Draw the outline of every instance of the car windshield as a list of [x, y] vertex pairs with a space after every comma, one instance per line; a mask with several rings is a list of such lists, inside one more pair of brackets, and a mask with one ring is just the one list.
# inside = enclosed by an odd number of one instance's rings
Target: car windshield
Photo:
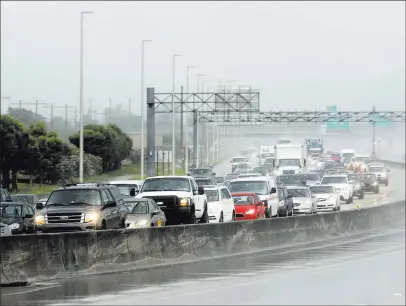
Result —
[[2, 218], [17, 218], [21, 216], [22, 206], [20, 205], [1, 205], [0, 208], [1, 211], [0, 212]]
[[292, 184], [299, 185], [302, 183], [303, 177], [300, 175], [280, 175], [278, 179], [286, 185], [290, 185]]
[[213, 185], [212, 181], [209, 179], [196, 179], [196, 182], [198, 186], [202, 186]]
[[136, 193], [138, 190], [138, 186], [135, 184], [113, 184], [119, 188], [121, 194], [124, 195], [129, 196], [130, 194], [131, 189], [134, 188], [135, 188]]
[[292, 196], [293, 197], [310, 197], [310, 194], [308, 189], [289, 189], [291, 188], [287, 189], [288, 195]]
[[382, 172], [384, 169], [384, 167], [380, 166], [373, 166], [371, 167], [370, 165], [369, 170], [369, 171], [374, 172]]
[[150, 178], [146, 180], [143, 184], [141, 191], [141, 192], [164, 191], [190, 191], [190, 186], [189, 179], [185, 178], [167, 177], [163, 178]]
[[334, 193], [333, 191], [333, 187], [331, 186], [314, 186], [310, 187], [310, 192], [311, 190], [312, 194], [330, 194]]
[[319, 176], [318, 173], [307, 173], [302, 175], [304, 176], [303, 177], [307, 180], [317, 181], [319, 180]]
[[22, 202], [30, 204], [35, 204], [35, 196], [31, 195], [21, 195], [15, 194], [17, 195], [11, 195], [12, 200], [15, 202]]
[[244, 164], [239, 164], [237, 165], [237, 169], [246, 169], [250, 168], [250, 165], [248, 164], [242, 163]]
[[254, 203], [254, 198], [251, 196], [233, 196], [234, 204], [237, 205], [253, 205]]
[[322, 184], [347, 184], [347, 178], [345, 177], [324, 177], [322, 181]]
[[207, 197], [208, 202], [214, 202], [219, 201], [219, 195], [217, 190], [205, 190], [205, 193]]
[[136, 214], [148, 214], [148, 202], [146, 201], [136, 201], [132, 202], [126, 202], [127, 205], [126, 206], [130, 205], [132, 207], [131, 212], [131, 213]]
[[225, 181], [229, 181], [234, 179], [238, 177], [238, 174], [236, 173], [229, 173], [231, 174], [227, 174], [225, 177]]
[[57, 190], [52, 193], [48, 199], [46, 204], [47, 206], [52, 205], [71, 205], [78, 204], [101, 205], [102, 204], [100, 191], [96, 189], [68, 189], [66, 190]]
[[298, 159], [279, 159], [279, 165], [280, 167], [291, 166], [300, 166], [300, 160]]
[[212, 170], [210, 169], [193, 169], [191, 172], [192, 175], [210, 175], [212, 174]]
[[240, 158], [233, 158], [232, 161], [233, 163], [240, 162], [244, 162], [245, 160], [246, 159], [242, 157]]
[[234, 192], [253, 192], [262, 195], [268, 194], [268, 192], [267, 185], [265, 181], [235, 181], [230, 183], [231, 191]]

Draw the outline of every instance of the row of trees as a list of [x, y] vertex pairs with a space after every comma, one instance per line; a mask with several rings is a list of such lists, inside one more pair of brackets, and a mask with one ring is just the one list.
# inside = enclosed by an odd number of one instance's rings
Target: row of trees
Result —
[[[49, 184], [64, 183], [74, 180], [79, 174], [79, 134], [75, 133], [69, 137], [69, 142], [63, 141], [56, 132], [49, 130], [44, 122], [31, 122], [28, 126], [10, 115], [2, 115], [0, 119], [0, 170], [3, 188], [17, 190], [17, 174], [19, 173], [27, 176], [30, 182], [49, 183]], [[92, 124], [85, 126], [84, 134], [84, 176], [91, 176], [121, 168], [121, 162], [132, 155], [132, 141], [120, 128], [113, 124], [104, 125]]]

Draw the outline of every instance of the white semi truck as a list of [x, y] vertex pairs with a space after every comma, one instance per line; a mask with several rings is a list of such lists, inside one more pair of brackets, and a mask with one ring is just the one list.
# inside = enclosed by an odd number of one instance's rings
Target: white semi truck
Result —
[[307, 160], [307, 149], [306, 144], [301, 144], [290, 143], [286, 144], [276, 144], [274, 148], [275, 156], [275, 175], [288, 174], [297, 174], [305, 171]]

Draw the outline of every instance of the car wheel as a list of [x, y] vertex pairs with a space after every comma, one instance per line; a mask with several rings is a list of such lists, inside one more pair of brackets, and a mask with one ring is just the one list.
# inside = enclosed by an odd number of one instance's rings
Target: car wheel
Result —
[[196, 222], [196, 218], [195, 211], [191, 212], [186, 223], [187, 224], [195, 224]]
[[376, 188], [374, 192], [376, 194], [380, 193], [379, 192], [379, 188]]
[[219, 220], [219, 224], [220, 223], [224, 222], [223, 213], [224, 212], [221, 212]]
[[363, 199], [364, 197], [364, 192], [363, 192], [359, 194], [358, 199]]
[[339, 205], [336, 209], [338, 211], [340, 211], [341, 210]]
[[352, 197], [350, 197], [347, 201], [346, 199], [346, 204], [351, 204], [352, 202]]
[[235, 212], [233, 209], [232, 216], [232, 222], [235, 221], [236, 221], [236, 217]]
[[385, 186], [388, 186], [388, 181], [386, 181], [385, 184]]
[[102, 220], [101, 229], [104, 230], [107, 228], [106, 221], [104, 220]]

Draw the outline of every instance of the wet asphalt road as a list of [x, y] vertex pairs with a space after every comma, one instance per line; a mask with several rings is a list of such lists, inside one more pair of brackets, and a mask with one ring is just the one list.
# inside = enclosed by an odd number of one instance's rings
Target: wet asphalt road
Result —
[[[64, 280], [37, 284], [24, 288], [1, 288], [1, 305], [53, 305], [57, 304], [74, 305], [204, 305], [212, 304], [223, 305], [296, 305], [405, 305], [405, 234], [403, 228], [401, 231], [380, 233], [373, 237], [357, 237], [337, 239], [326, 244], [309, 245], [305, 248], [298, 247], [202, 262], [128, 273], [93, 276], [78, 279]], [[381, 188], [381, 197], [377, 201], [375, 195], [369, 195], [363, 200], [355, 200], [354, 204], [342, 206], [352, 210], [357, 204], [372, 205], [405, 198], [405, 171], [394, 169], [391, 173], [391, 185], [387, 188]], [[231, 170], [228, 161], [214, 169], [219, 176]]]
[[54, 305], [58, 304], [69, 305], [205, 305], [213, 304], [222, 305], [230, 304], [237, 305], [365, 305], [405, 305], [405, 234], [403, 230], [379, 233], [373, 236], [339, 239], [325, 243], [241, 256], [203, 262], [122, 274], [114, 274], [38, 284], [28, 288], [2, 288], [2, 305]]

